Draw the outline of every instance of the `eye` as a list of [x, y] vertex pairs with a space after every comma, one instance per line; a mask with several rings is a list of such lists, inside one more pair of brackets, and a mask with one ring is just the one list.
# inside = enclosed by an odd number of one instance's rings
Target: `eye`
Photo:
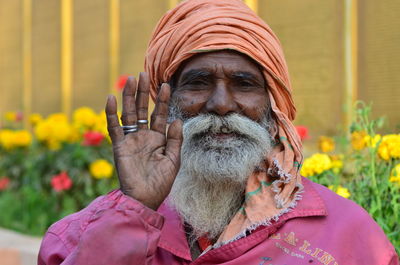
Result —
[[197, 78], [195, 79], [189, 80], [185, 83], [184, 84], [185, 89], [189, 89], [193, 90], [200, 89], [204, 89], [207, 87], [209, 87], [210, 82], [211, 81], [203, 78]]
[[187, 83], [187, 85], [200, 86], [209, 84], [205, 81], [203, 80], [199, 80], [200, 79], [196, 80], [193, 80]]
[[257, 88], [258, 87], [255, 83], [250, 80], [244, 79], [238, 79], [240, 80], [236, 80], [235, 85], [236, 89], [243, 91], [251, 91]]
[[209, 81], [202, 79], [191, 79], [193, 80], [189, 80], [183, 83], [182, 84], [181, 86], [177, 88], [178, 90], [189, 91], [201, 91], [206, 90], [210, 88]]
[[253, 86], [255, 85], [251, 82], [246, 80], [241, 80], [243, 81], [239, 81], [239, 85], [242, 86], [248, 87]]

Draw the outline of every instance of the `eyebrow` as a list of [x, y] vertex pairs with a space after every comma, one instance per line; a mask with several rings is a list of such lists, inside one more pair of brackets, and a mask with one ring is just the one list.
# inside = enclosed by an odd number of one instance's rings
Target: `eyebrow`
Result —
[[261, 86], [265, 84], [264, 79], [260, 80], [257, 76], [250, 72], [242, 71], [238, 71], [230, 74], [231, 78], [235, 79], [244, 80], [251, 80]]
[[192, 69], [182, 74], [182, 77], [180, 78], [180, 82], [184, 83], [200, 78], [206, 78], [212, 76], [212, 73], [207, 70], [201, 69]]
[[238, 72], [234, 72], [229, 75], [233, 78], [246, 79], [257, 79], [257, 77], [253, 74], [249, 72], [246, 72], [240, 71]]

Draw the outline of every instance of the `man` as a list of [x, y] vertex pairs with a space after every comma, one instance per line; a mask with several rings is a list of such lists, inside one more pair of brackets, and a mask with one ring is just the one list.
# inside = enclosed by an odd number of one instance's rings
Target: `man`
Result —
[[[299, 170], [302, 160], [301, 143], [291, 122], [295, 114], [287, 68], [279, 42], [268, 26], [239, 0], [189, 0], [170, 11], [161, 19], [151, 39], [146, 57], [145, 67], [148, 74], [142, 73], [138, 81], [130, 78], [123, 92], [122, 127], [118, 121], [116, 100], [113, 96], [108, 98], [106, 109], [109, 132], [112, 140], [116, 166], [121, 188], [97, 199], [85, 209], [58, 222], [51, 227], [44, 238], [39, 256], [39, 264], [153, 264], [345, 264], [398, 264], [397, 255], [380, 228], [360, 207], [323, 187], [300, 177]], [[149, 127], [147, 119], [148, 93], [157, 101]]]

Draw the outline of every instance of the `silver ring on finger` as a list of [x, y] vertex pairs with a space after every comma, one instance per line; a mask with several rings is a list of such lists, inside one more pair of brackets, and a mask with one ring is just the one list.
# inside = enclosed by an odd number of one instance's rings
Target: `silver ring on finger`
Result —
[[138, 128], [138, 125], [136, 124], [132, 125], [126, 125], [122, 126], [123, 130], [127, 130], [136, 129]]
[[125, 135], [130, 134], [128, 133], [133, 133], [138, 131], [138, 127], [135, 123], [134, 125], [128, 125], [122, 126], [123, 131]]
[[142, 119], [136, 121], [138, 122], [136, 123], [141, 124], [148, 124], [148, 120], [146, 119], [140, 120]]
[[134, 129], [131, 129], [123, 130], [124, 134], [126, 135], [130, 133], [133, 133], [138, 131], [138, 128]]

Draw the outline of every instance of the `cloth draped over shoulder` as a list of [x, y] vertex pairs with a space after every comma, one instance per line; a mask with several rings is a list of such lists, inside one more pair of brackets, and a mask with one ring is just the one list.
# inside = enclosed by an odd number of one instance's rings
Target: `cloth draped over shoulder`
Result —
[[301, 141], [292, 122], [295, 117], [296, 111], [291, 93], [292, 89], [289, 78], [288, 70], [280, 42], [267, 24], [260, 18], [245, 4], [239, 0], [188, 0], [181, 3], [175, 8], [166, 13], [159, 22], [150, 40], [145, 60], [145, 70], [149, 73], [151, 85], [150, 92], [154, 101], [162, 83], [169, 81], [175, 72], [184, 61], [196, 54], [222, 50], [233, 50], [248, 56], [258, 63], [262, 69], [264, 77], [268, 84], [267, 88], [273, 113], [278, 125], [278, 129], [273, 152], [266, 157], [260, 168], [266, 170], [257, 170], [249, 177], [245, 193], [245, 200], [243, 206], [233, 218], [219, 238], [217, 244], [224, 244], [245, 236], [247, 231], [251, 231], [262, 225], [269, 225], [296, 206], [296, 201], [301, 199], [301, 192], [303, 188], [299, 171], [302, 160]]

